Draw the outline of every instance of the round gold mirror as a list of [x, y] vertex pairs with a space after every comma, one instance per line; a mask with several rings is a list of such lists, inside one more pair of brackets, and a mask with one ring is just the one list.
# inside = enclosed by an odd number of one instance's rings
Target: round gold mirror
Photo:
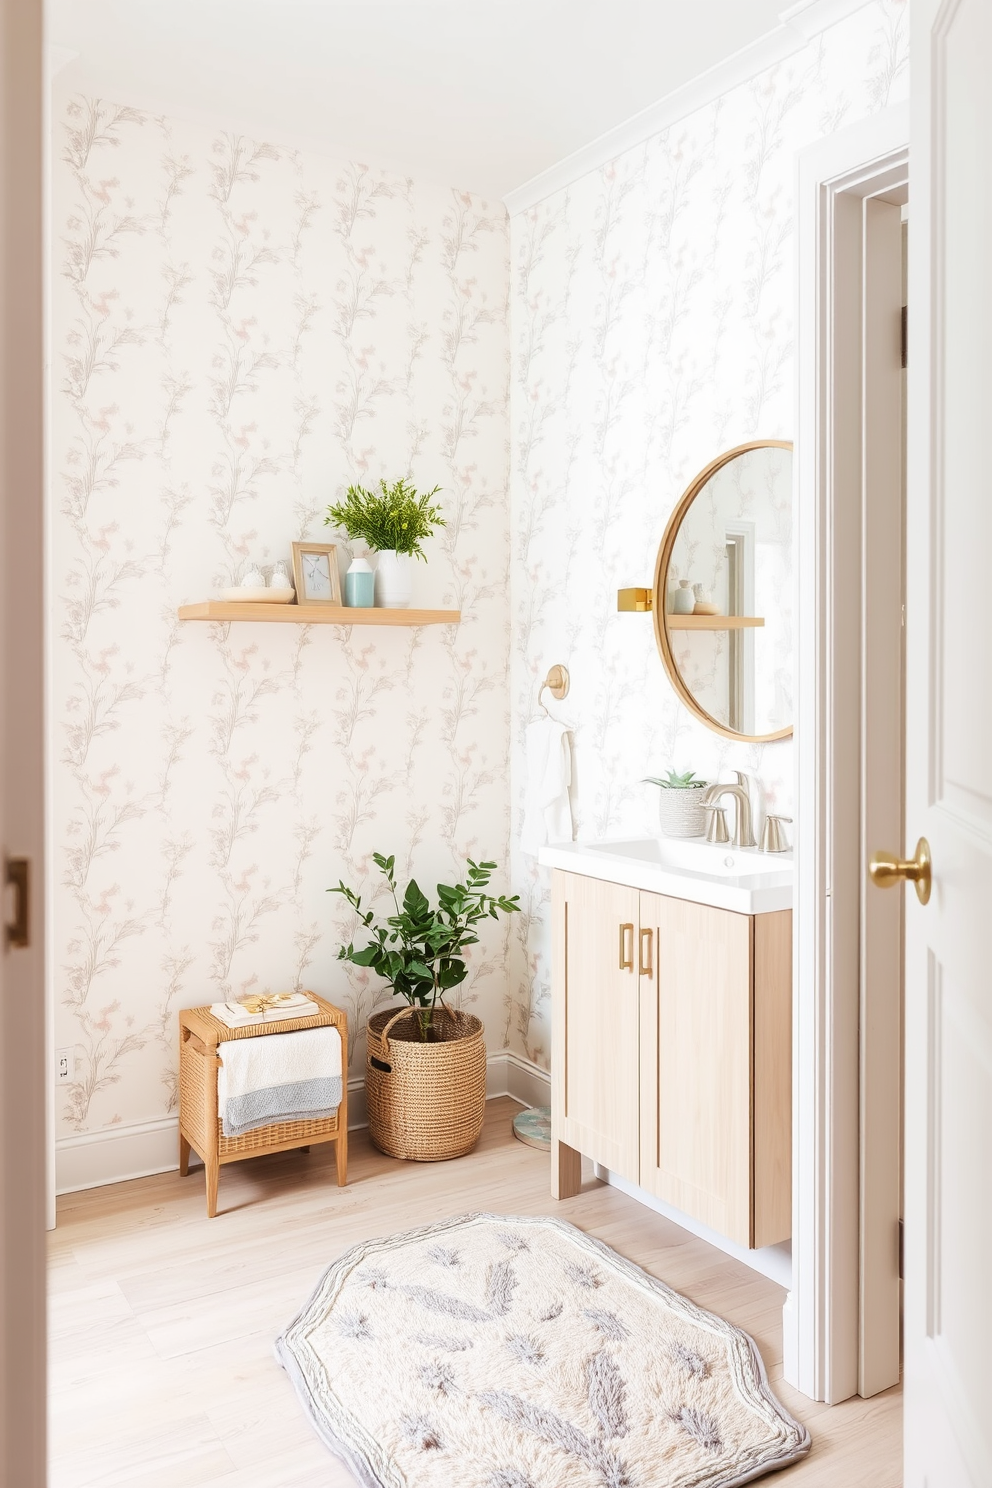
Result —
[[739, 446], [716, 458], [694, 479], [679, 502], [666, 529], [656, 562], [652, 607], [656, 639], [663, 663], [680, 698], [699, 720], [726, 737], [759, 743], [790, 737], [793, 729], [792, 443], [765, 439]]

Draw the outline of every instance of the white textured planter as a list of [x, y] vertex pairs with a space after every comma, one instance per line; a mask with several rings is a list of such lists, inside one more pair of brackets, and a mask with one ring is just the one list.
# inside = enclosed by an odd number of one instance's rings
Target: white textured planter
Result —
[[674, 838], [691, 838], [705, 835], [706, 815], [702, 803], [706, 786], [693, 787], [679, 787], [659, 788], [659, 809], [660, 825], [663, 835]]
[[379, 551], [376, 573], [376, 592], [378, 605], [387, 608], [404, 608], [410, 605], [412, 594], [413, 556], [398, 553], [394, 550]]

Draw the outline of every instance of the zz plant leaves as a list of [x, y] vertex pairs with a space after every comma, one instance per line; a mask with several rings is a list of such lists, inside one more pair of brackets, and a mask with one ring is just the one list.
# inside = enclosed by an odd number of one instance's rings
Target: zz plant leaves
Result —
[[359, 949], [352, 943], [339, 948], [338, 958], [372, 970], [390, 986], [393, 992], [418, 1011], [420, 1037], [427, 1040], [435, 1006], [444, 1000], [444, 994], [459, 985], [468, 974], [463, 949], [479, 942], [476, 928], [482, 920], [519, 910], [519, 896], [493, 896], [486, 891], [498, 864], [468, 860], [467, 883], [436, 885], [437, 903], [435, 907], [414, 879], [410, 880], [400, 901], [395, 874], [395, 857], [374, 853], [373, 860], [387, 882], [395, 912], [384, 917], [362, 907], [362, 898], [342, 882], [328, 891], [341, 894], [351, 906], [371, 939]]

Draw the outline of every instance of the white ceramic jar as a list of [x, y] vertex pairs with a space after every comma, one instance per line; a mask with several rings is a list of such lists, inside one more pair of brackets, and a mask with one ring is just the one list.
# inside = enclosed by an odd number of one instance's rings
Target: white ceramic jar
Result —
[[376, 573], [376, 591], [379, 605], [386, 608], [404, 608], [409, 606], [412, 595], [413, 559], [411, 555], [398, 553], [394, 550], [379, 551]]
[[684, 615], [692, 613], [696, 602], [689, 580], [685, 579], [679, 581], [679, 588], [672, 590], [671, 613]]

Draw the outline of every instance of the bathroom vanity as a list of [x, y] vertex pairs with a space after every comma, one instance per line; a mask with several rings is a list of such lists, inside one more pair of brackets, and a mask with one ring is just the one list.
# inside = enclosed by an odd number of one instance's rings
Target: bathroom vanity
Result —
[[791, 1109], [792, 863], [783, 856], [662, 838], [631, 842], [563, 845], [543, 849], [540, 861], [553, 869], [552, 1076], [552, 1193], [562, 1199], [578, 1192], [582, 1154], [743, 1246], [752, 1249], [786, 1240], [791, 1233]]

